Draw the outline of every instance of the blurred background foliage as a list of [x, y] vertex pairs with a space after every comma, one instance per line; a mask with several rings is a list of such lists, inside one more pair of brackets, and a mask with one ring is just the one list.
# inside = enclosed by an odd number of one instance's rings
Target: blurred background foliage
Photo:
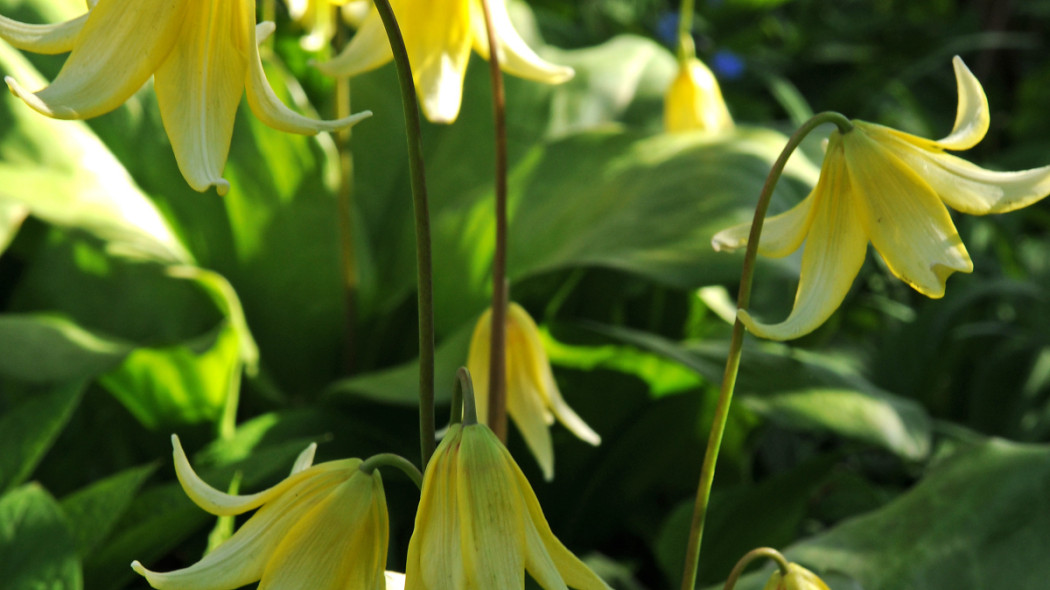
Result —
[[[233, 185], [227, 197], [195, 193], [181, 181], [149, 87], [113, 113], [84, 123], [47, 121], [7, 94], [0, 101], [0, 573], [6, 588], [145, 588], [126, 565], [135, 558], [163, 571], [192, 563], [204, 552], [215, 521], [184, 498], [170, 467], [169, 433], [178, 431], [206, 480], [225, 489], [237, 473], [248, 492], [281, 478], [302, 446], [319, 441], [319, 460], [393, 452], [416, 457], [414, 264], [403, 129], [393, 68], [389, 65], [352, 81], [353, 107], [376, 113], [353, 131], [357, 287], [349, 322], [340, 269], [337, 153], [332, 138], [287, 136], [263, 126], [242, 107], [225, 176]], [[695, 33], [699, 56], [713, 68], [740, 129], [720, 138], [661, 133], [662, 94], [675, 71], [676, 4], [663, 0], [533, 0], [512, 5], [520, 31], [551, 60], [576, 67], [577, 78], [559, 88], [508, 78], [512, 294], [540, 323], [567, 400], [604, 438], [592, 449], [556, 425], [557, 478], [546, 484], [513, 427], [509, 446], [532, 481], [554, 531], [619, 589], [677, 587], [692, 498], [722, 368], [741, 257], [711, 252], [711, 234], [748, 217], [766, 173], [790, 131], [812, 113], [830, 109], [934, 138], [948, 133], [956, 111], [950, 56], [961, 54], [984, 85], [993, 111], [990, 135], [966, 156], [988, 168], [1019, 169], [1050, 164], [1050, 60], [1045, 59], [1050, 1], [954, 0], [699, 0]], [[777, 546], [840, 589], [1046, 588], [1050, 518], [1050, 213], [1040, 204], [1006, 216], [955, 219], [976, 265], [974, 274], [952, 276], [944, 300], [927, 300], [890, 276], [873, 254], [840, 311], [816, 333], [790, 344], [747, 342], [738, 392], [719, 468], [701, 563], [700, 586], [719, 584], [738, 557], [757, 544]], [[424, 126], [435, 239], [440, 421], [474, 321], [487, 304], [492, 243], [492, 128], [487, 71], [475, 56], [467, 75], [462, 115], [453, 126]], [[331, 117], [333, 85], [310, 68], [294, 25], [278, 5], [278, 34], [266, 58], [268, 75], [288, 103]], [[402, 570], [418, 492], [404, 477], [386, 474], [391, 518], [390, 568]], [[790, 258], [759, 267], [754, 307], [773, 318], [789, 309], [799, 260]], [[815, 179], [821, 148], [816, 140], [794, 159], [774, 198], [777, 211], [802, 199]], [[52, 22], [83, 9], [81, 1], [0, 0], [1, 14], [29, 22]], [[63, 57], [24, 56], [0, 43], [0, 70], [25, 82], [56, 75]], [[766, 573], [738, 585], [758, 589]]]

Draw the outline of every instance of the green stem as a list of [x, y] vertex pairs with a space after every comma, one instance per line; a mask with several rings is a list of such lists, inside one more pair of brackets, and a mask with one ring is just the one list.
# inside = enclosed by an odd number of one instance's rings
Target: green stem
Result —
[[762, 547], [751, 550], [740, 559], [734, 567], [726, 581], [723, 590], [732, 590], [745, 569], [753, 561], [761, 557], [767, 557], [774, 560], [777, 564], [782, 577], [786, 577], [789, 572], [789, 563], [781, 553], [775, 549], [767, 547]]
[[489, 49], [489, 66], [492, 88], [495, 140], [495, 218], [496, 238], [492, 271], [493, 275], [493, 288], [490, 348], [488, 425], [502, 442], [506, 443], [507, 433], [506, 390], [506, 319], [508, 300], [508, 284], [506, 278], [507, 240], [507, 143], [505, 90], [500, 65], [499, 53], [488, 0], [481, 0]]
[[423, 157], [421, 123], [411, 68], [405, 44], [392, 9], [388, 0], [373, 0], [385, 28], [391, 47], [400, 85], [408, 145], [410, 176], [414, 207], [418, 284], [418, 299], [420, 390], [419, 424], [422, 465], [426, 465], [436, 446], [434, 418], [434, 331], [430, 220]]
[[693, 40], [692, 33], [694, 13], [694, 0], [682, 0], [680, 7], [677, 56], [680, 62], [684, 62], [695, 57], [695, 46]]
[[382, 466], [386, 466], [395, 467], [399, 469], [409, 477], [417, 487], [421, 489], [423, 476], [417, 467], [410, 461], [399, 455], [391, 453], [382, 453], [373, 456], [364, 461], [360, 464], [359, 469], [367, 474], [371, 475], [376, 469]]
[[468, 370], [462, 366], [457, 373], [460, 380], [462, 396], [463, 425], [472, 425], [477, 423], [477, 416], [474, 390], [472, 380]]
[[465, 397], [473, 398], [474, 393], [471, 378], [468, 370], [464, 367], [460, 367], [457, 371], [457, 378], [453, 389], [450, 424], [462, 423], [463, 419], [463, 405]]
[[[696, 583], [702, 535], [717, 459], [729, 412], [741, 358], [744, 333], [744, 326], [738, 318], [734, 323], [726, 366], [703, 461], [692, 518], [681, 589], [692, 590]], [[770, 202], [773, 190], [790, 156], [807, 135], [822, 124], [835, 123], [843, 134], [852, 129], [852, 124], [840, 113], [826, 112], [816, 115], [800, 127], [789, 139], [787, 144], [773, 166], [765, 182], [756, 207], [745, 254], [737, 303], [737, 310], [746, 310], [749, 306], [755, 263], [762, 227]]]

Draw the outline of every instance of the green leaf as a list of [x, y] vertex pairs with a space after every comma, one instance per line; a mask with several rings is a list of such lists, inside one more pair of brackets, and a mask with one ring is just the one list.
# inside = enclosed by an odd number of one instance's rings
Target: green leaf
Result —
[[[854, 372], [844, 363], [829, 356], [792, 349], [785, 345], [763, 342], [746, 344], [735, 391], [738, 403], [770, 419], [794, 428], [831, 433], [881, 447], [910, 460], [921, 460], [929, 454], [931, 435], [930, 419], [923, 408], [915, 402], [879, 389]], [[692, 369], [712, 383], [721, 383], [729, 343], [723, 340], [699, 342], [675, 343], [651, 334], [614, 326], [588, 325], [594, 331], [663, 355]]]
[[0, 496], [0, 556], [0, 574], [5, 590], [78, 590], [84, 586], [75, 543], [59, 506], [49, 493], [37, 484], [28, 484]]
[[58, 436], [76, 408], [84, 388], [83, 384], [66, 384], [55, 388], [47, 393], [38, 393], [0, 414], [0, 493], [26, 480], [33, 471]]
[[[10, 92], [0, 98], [0, 127], [5, 130], [0, 143], [0, 202], [24, 207], [32, 214], [53, 224], [89, 231], [108, 243], [110, 250], [156, 260], [189, 262], [189, 256], [157, 209], [135, 184], [122, 165], [84, 123], [76, 121], [58, 121], [36, 113]], [[42, 87], [46, 82], [20, 53], [5, 43], [0, 46], [0, 70], [28, 87]]]
[[[1019, 444], [993, 439], [966, 447], [930, 470], [919, 484], [883, 508], [845, 522], [831, 530], [801, 542], [788, 549], [785, 555], [831, 581], [832, 576], [847, 582], [833, 587], [857, 587], [869, 590], [988, 588], [1043, 588], [1050, 577], [1050, 562], [1046, 558], [1046, 531], [1050, 529], [1050, 446]], [[759, 590], [768, 576], [768, 572], [745, 577], [736, 587], [740, 590]]]
[[0, 314], [0, 373], [30, 383], [55, 383], [92, 377], [119, 364], [134, 348], [133, 344], [90, 331], [65, 318], [40, 314]]
[[109, 534], [118, 520], [128, 508], [139, 489], [156, 469], [156, 463], [125, 470], [119, 473], [98, 481], [63, 498], [60, 504], [70, 523], [79, 554], [83, 557], [88, 556]]
[[153, 429], [166, 426], [218, 420], [229, 400], [235, 400], [239, 390], [241, 369], [238, 333], [228, 324], [222, 324], [216, 333], [200, 339], [169, 347], [134, 349], [119, 367], [100, 377], [100, 383], [113, 393], [144, 426]]

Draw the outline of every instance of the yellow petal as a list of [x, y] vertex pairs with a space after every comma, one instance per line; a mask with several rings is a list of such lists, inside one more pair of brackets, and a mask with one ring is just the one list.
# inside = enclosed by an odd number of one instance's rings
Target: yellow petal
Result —
[[249, 49], [251, 53], [248, 62], [248, 74], [246, 84], [246, 97], [252, 111], [263, 123], [275, 129], [286, 132], [309, 135], [324, 131], [333, 131], [350, 127], [362, 120], [371, 116], [371, 111], [364, 111], [345, 118], [333, 120], [317, 120], [303, 116], [289, 109], [275, 94], [266, 77], [258, 49], [257, 38], [266, 36], [273, 30], [274, 24], [266, 22], [252, 28]]
[[393, 5], [405, 39], [416, 88], [421, 100], [421, 107], [428, 120], [435, 123], [451, 123], [457, 118], [460, 108], [464, 76], [469, 59], [472, 39], [470, 9], [470, 0], [448, 0], [428, 3], [425, 10], [419, 8], [418, 4], [404, 0], [394, 0]]
[[311, 3], [317, 0], [286, 0], [289, 16], [292, 20], [297, 21], [303, 18]]
[[392, 60], [392, 51], [381, 19], [377, 11], [372, 8], [348, 45], [332, 60], [314, 64], [320, 71], [331, 76], [352, 76], [372, 70], [385, 64]]
[[[759, 243], [758, 253], [764, 256], [777, 258], [786, 256], [794, 252], [801, 246], [812, 223], [813, 213], [814, 190], [802, 201], [787, 211], [764, 220]], [[712, 239], [712, 246], [715, 251], [731, 251], [747, 246], [752, 224], [750, 222], [728, 228], [717, 233]]]
[[529, 369], [544, 404], [564, 426], [580, 439], [592, 445], [600, 445], [601, 438], [568, 405], [562, 396], [554, 378], [549, 359], [545, 351], [537, 326], [529, 314], [518, 304], [511, 302], [508, 307], [508, 348], [511, 337], [522, 340], [517, 347], [522, 356], [521, 364]]
[[1030, 205], [1050, 194], [1050, 166], [1015, 172], [1001, 172], [987, 170], [955, 156], [939, 151], [927, 150], [901, 140], [897, 136], [879, 131], [870, 133], [880, 142], [893, 146], [894, 155], [919, 174], [948, 206], [965, 213], [977, 215], [1008, 212]]
[[461, 533], [457, 501], [457, 469], [456, 452], [462, 439], [462, 425], [454, 424], [449, 429], [426, 468], [419, 506], [417, 510], [414, 530], [410, 539], [406, 567], [406, 590], [417, 590], [466, 587], [461, 546]]
[[177, 477], [188, 497], [201, 508], [213, 514], [221, 516], [240, 514], [258, 507], [274, 499], [319, 471], [330, 471], [355, 467], [361, 461], [357, 459], [326, 463], [312, 468], [314, 472], [300, 472], [293, 476], [266, 490], [254, 494], [241, 496], [227, 494], [208, 485], [193, 470], [177, 436], [173, 434], [172, 438], [174, 463]]
[[827, 586], [821, 579], [811, 572], [794, 563], [788, 565], [788, 573], [785, 577], [781, 574], [779, 568], [773, 573], [763, 590], [829, 590]]
[[858, 124], [853, 131], [843, 136], [852, 188], [865, 211], [861, 216], [867, 234], [893, 274], [927, 296], [936, 298], [943, 296], [946, 278], [955, 271], [972, 272], [973, 265], [944, 205], [923, 178], [893, 155], [892, 145], [880, 144]]
[[512, 336], [508, 329], [507, 350], [507, 410], [541, 469], [546, 480], [550, 481], [554, 475], [554, 455], [549, 426], [553, 421], [553, 417], [544, 404], [542, 395], [537, 388], [537, 383], [528, 362], [529, 358]]
[[[523, 40], [513, 25], [504, 0], [489, 0], [488, 4], [493, 24], [493, 32], [501, 51], [499, 55], [502, 70], [519, 77], [557, 85], [574, 77], [574, 70], [570, 67], [552, 64], [539, 57]], [[475, 50], [486, 60], [489, 55], [489, 46], [483, 11], [479, 0], [470, 0], [470, 6], [472, 31]]]
[[469, 587], [478, 588], [523, 588], [525, 571], [524, 556], [525, 537], [522, 505], [515, 489], [516, 482], [501, 452], [503, 446], [487, 426], [476, 424], [464, 427], [459, 456], [457, 488], [464, 568]]
[[315, 590], [374, 590], [383, 586], [387, 547], [386, 509], [381, 480], [377, 471], [370, 476], [356, 469], [350, 477], [336, 487], [306, 514], [301, 514], [298, 523], [288, 532], [268, 561], [258, 590], [293, 590], [304, 588]]
[[294, 526], [317, 504], [327, 498], [334, 487], [347, 477], [345, 471], [325, 472], [309, 478], [297, 480], [296, 484], [257, 512], [229, 539], [192, 566], [166, 573], [154, 572], [146, 569], [138, 561], [132, 562], [132, 568], [149, 581], [150, 585], [159, 590], [226, 590], [239, 587], [260, 579], [273, 552]]
[[294, 475], [311, 467], [314, 459], [317, 446], [316, 443], [311, 443], [305, 450], [300, 453], [293, 465], [290, 475]]
[[477, 322], [472, 337], [468, 353], [467, 367], [472, 379], [475, 395], [475, 405], [478, 421], [483, 424], [488, 424], [489, 390], [489, 378], [491, 351], [491, 317], [492, 313], [491, 308], [484, 312]]
[[710, 69], [698, 59], [694, 58], [680, 65], [679, 72], [671, 84], [665, 96], [664, 120], [665, 128], [669, 132], [702, 131], [714, 133], [730, 130], [735, 126], [723, 99], [718, 83]]
[[12, 91], [38, 112], [60, 119], [83, 119], [105, 114], [123, 103], [145, 83], [167, 57], [181, 32], [184, 18], [187, 12], [187, 0], [136, 2], [133, 7], [119, 0], [102, 0], [90, 12], [70, 55], [52, 84], [36, 93], [29, 93], [10, 78], [5, 79]]
[[254, 26], [254, 15], [248, 15], [244, 1], [202, 0], [187, 15], [182, 35], [169, 56], [155, 74], [155, 90], [164, 125], [171, 142], [179, 168], [187, 182], [194, 189], [202, 192], [214, 185], [220, 195], [226, 194], [230, 185], [222, 177], [232, 137], [234, 122], [243, 91], [247, 67], [249, 32]]
[[88, 13], [74, 19], [62, 23], [41, 25], [23, 23], [0, 15], [0, 38], [18, 49], [41, 54], [55, 54], [68, 52], [72, 50], [76, 39], [87, 20]]
[[852, 192], [856, 183], [846, 170], [841, 139], [837, 133], [832, 136], [819, 181], [813, 195], [813, 217], [804, 248], [799, 285], [793, 308], [787, 319], [779, 324], [766, 324], [754, 320], [746, 310], [739, 311], [739, 317], [750, 332], [761, 337], [776, 340], [787, 340], [797, 338], [812, 332], [831, 316], [844, 299], [866, 256], [867, 240], [861, 220], [856, 197]]
[[[557, 539], [549, 527], [540, 505], [527, 479], [506, 450], [502, 449], [505, 460], [511, 467], [518, 491], [526, 511], [526, 563], [530, 574], [546, 589], [562, 588], [566, 585], [577, 590], [610, 590], [604, 582]], [[549, 569], [552, 564], [564, 585], [558, 585]]]

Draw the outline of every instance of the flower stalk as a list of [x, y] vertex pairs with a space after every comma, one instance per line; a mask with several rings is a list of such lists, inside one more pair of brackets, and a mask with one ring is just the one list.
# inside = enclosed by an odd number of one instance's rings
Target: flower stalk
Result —
[[411, 68], [404, 40], [390, 4], [388, 0], [373, 0], [390, 42], [398, 77], [406, 126], [406, 136], [408, 144], [410, 177], [414, 208], [417, 263], [419, 341], [420, 356], [419, 361], [419, 423], [422, 466], [427, 465], [436, 445], [434, 405], [434, 326], [432, 265], [430, 219], [423, 157], [421, 123]]
[[[745, 328], [738, 316], [734, 323], [726, 365], [702, 466], [692, 518], [683, 574], [681, 590], [689, 590], [695, 588], [702, 536], [716, 465], [740, 366]], [[825, 112], [814, 116], [800, 127], [789, 139], [785, 147], [774, 164], [762, 188], [752, 223], [743, 265], [737, 303], [738, 312], [749, 308], [756, 259], [761, 232], [775, 186], [781, 176], [789, 158], [805, 137], [822, 124], [834, 123], [844, 135], [852, 129], [852, 124], [845, 116], [834, 112]]]
[[[354, 216], [353, 196], [354, 186], [354, 161], [351, 147], [352, 133], [348, 128], [335, 134], [339, 159], [340, 180], [337, 197], [337, 203], [340, 232], [340, 245], [344, 293], [345, 317], [344, 340], [344, 368], [348, 373], [353, 371], [356, 364], [356, 312], [357, 290], [359, 280], [353, 234]], [[337, 118], [351, 112], [351, 90], [349, 78], [336, 78], [334, 85], [334, 98]], [[333, 5], [325, 8], [337, 13], [334, 21], [336, 25], [335, 50], [339, 51], [345, 46], [348, 35], [347, 27], [338, 16], [339, 6]]]
[[506, 321], [509, 286], [506, 277], [507, 243], [507, 144], [505, 91], [500, 64], [500, 45], [496, 37], [489, 0], [481, 0], [489, 49], [489, 68], [492, 87], [495, 141], [495, 223], [496, 231], [495, 248], [492, 271], [493, 276], [492, 319], [490, 350], [488, 424], [501, 442], [505, 443], [507, 438], [506, 382]]
[[421, 489], [423, 476], [417, 467], [409, 460], [399, 455], [392, 453], [380, 453], [365, 460], [360, 464], [359, 469], [370, 476], [377, 468], [385, 466], [394, 467], [403, 472], [417, 487]]
[[682, 0], [680, 5], [678, 33], [678, 42], [677, 55], [679, 63], [683, 63], [695, 57], [695, 46], [693, 41], [692, 34], [694, 11], [694, 0]]
[[759, 558], [766, 557], [772, 559], [777, 565], [782, 576], [788, 576], [790, 571], [788, 562], [784, 556], [777, 550], [769, 547], [762, 547], [751, 550], [747, 553], [739, 560], [730, 573], [722, 590], [733, 590], [739, 578], [750, 563]]

